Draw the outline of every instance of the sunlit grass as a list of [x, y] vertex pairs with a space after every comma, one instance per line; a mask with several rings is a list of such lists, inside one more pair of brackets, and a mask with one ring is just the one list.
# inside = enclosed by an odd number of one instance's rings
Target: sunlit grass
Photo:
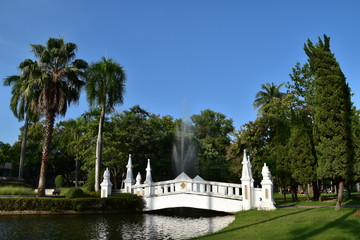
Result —
[[7, 186], [3, 186], [5, 187], [0, 187], [0, 195], [34, 195], [35, 193], [33, 189], [24, 187], [19, 187]]
[[307, 209], [299, 208], [285, 208], [272, 211], [258, 211], [256, 210], [237, 212], [235, 221], [226, 228], [218, 232], [199, 238], [202, 239], [278, 239], [348, 239], [359, 239], [359, 235], [360, 217], [355, 216], [356, 209], [346, 209], [344, 208], [340, 211], [336, 211], [332, 208]]

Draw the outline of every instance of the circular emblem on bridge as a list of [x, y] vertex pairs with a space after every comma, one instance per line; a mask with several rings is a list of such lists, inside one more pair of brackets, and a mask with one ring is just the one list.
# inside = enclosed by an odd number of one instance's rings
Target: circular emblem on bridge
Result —
[[183, 183], [180, 185], [183, 190], [186, 186], [186, 185], [187, 184]]

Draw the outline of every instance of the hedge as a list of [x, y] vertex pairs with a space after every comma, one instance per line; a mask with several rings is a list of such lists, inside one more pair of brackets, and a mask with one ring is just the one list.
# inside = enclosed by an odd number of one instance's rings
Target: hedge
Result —
[[25, 210], [40, 211], [64, 211], [69, 210], [82, 211], [89, 210], [102, 211], [129, 212], [140, 211], [144, 208], [144, 203], [142, 198], [132, 194], [120, 194], [114, 197], [104, 198], [79, 198], [75, 199], [57, 198], [0, 198], [0, 211], [21, 211]]
[[84, 193], [82, 189], [78, 187], [74, 187], [76, 188], [69, 188], [64, 195], [65, 195], [66, 198], [71, 199], [76, 198], [80, 198], [84, 197]]

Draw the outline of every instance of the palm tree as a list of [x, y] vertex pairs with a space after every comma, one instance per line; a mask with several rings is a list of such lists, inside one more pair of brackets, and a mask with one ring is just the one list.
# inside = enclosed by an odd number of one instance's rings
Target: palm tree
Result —
[[81, 141], [81, 137], [85, 134], [85, 119], [82, 117], [80, 117], [76, 119], [75, 120], [71, 119], [65, 122], [63, 122], [64, 130], [61, 135], [62, 142], [66, 143], [66, 149], [68, 153], [72, 155], [75, 159], [75, 184], [76, 188], [78, 185], [79, 167], [80, 164], [79, 159], [79, 155], [80, 151], [84, 148]]
[[273, 83], [267, 83], [261, 85], [261, 89], [264, 91], [259, 91], [256, 95], [255, 100], [253, 104], [255, 108], [259, 108], [259, 112], [266, 112], [266, 107], [268, 106], [270, 102], [276, 99], [280, 99], [284, 98], [286, 94], [281, 92], [280, 93], [280, 88], [285, 84], [283, 83], [279, 84], [278, 86]]
[[10, 108], [16, 118], [20, 121], [25, 120], [24, 123], [20, 158], [18, 178], [23, 178], [23, 172], [25, 159], [27, 136], [29, 121], [37, 121], [38, 117], [35, 111], [36, 105], [36, 101], [38, 94], [37, 89], [32, 89], [29, 83], [32, 77], [36, 76], [40, 73], [39, 70], [38, 64], [29, 59], [19, 64], [19, 68], [21, 71], [21, 76], [15, 75], [5, 78], [3, 83], [6, 87], [12, 85], [12, 97], [10, 103]]
[[93, 107], [98, 105], [101, 109], [98, 131], [98, 135], [96, 147], [95, 179], [95, 191], [99, 190], [100, 173], [102, 161], [103, 128], [105, 119], [105, 114], [111, 112], [116, 104], [123, 104], [123, 97], [125, 90], [126, 75], [121, 65], [111, 59], [107, 59], [104, 57], [99, 61], [91, 64], [86, 73], [87, 78], [86, 89], [88, 102]]
[[57, 115], [65, 116], [68, 105], [74, 102], [78, 102], [81, 88], [85, 83], [82, 79], [84, 71], [89, 65], [83, 60], [75, 58], [77, 47], [75, 43], [65, 43], [63, 39], [49, 38], [45, 46], [38, 44], [31, 44], [31, 49], [37, 59], [37, 63], [41, 71], [39, 75], [30, 79], [28, 84], [39, 91], [37, 98], [36, 110], [38, 114], [45, 116], [45, 126], [43, 140], [42, 158], [39, 179], [38, 191], [37, 196], [45, 196], [45, 191], [46, 169], [49, 158], [54, 122]]

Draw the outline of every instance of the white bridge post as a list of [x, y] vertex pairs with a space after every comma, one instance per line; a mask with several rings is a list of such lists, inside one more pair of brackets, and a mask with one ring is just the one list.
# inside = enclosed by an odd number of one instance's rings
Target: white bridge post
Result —
[[129, 154], [128, 163], [126, 167], [127, 167], [127, 171], [126, 178], [124, 181], [124, 192], [127, 193], [132, 193], [132, 188], [130, 188], [134, 185], [135, 181], [133, 177], [133, 173], [132, 170], [133, 166], [132, 163], [131, 154]]
[[248, 159], [246, 155], [246, 150], [244, 150], [244, 152], [242, 164], [243, 165], [242, 170], [241, 182], [242, 184], [242, 192], [243, 210], [249, 210], [253, 208], [253, 204], [254, 200], [253, 198], [254, 194], [253, 192], [254, 188], [254, 180], [252, 176], [252, 168], [249, 157]]
[[110, 173], [107, 167], [106, 169], [103, 176], [104, 178], [102, 183], [100, 184], [101, 188], [101, 198], [107, 198], [109, 194], [110, 195], [112, 191], [112, 187], [113, 185], [110, 180]]
[[145, 195], [148, 196], [152, 196], [154, 193], [152, 183], [153, 185], [153, 182], [151, 172], [152, 170], [150, 164], [150, 159], [148, 159], [148, 161], [146, 171], [146, 178], [144, 182], [144, 184], [146, 184], [149, 186], [145, 187]]
[[271, 174], [267, 165], [264, 162], [264, 165], [262, 169], [262, 173], [263, 179], [261, 182], [262, 188], [262, 195], [261, 204], [260, 202], [259, 210], [273, 210], [277, 208], [273, 205], [275, 204], [273, 197], [273, 184], [271, 178]]

